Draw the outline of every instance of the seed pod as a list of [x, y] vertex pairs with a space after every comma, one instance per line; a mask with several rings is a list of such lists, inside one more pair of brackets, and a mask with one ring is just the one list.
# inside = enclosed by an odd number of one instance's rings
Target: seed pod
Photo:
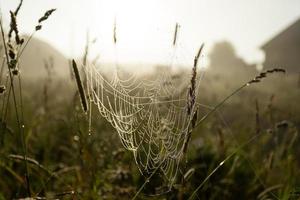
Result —
[[48, 17], [57, 9], [51, 9], [47, 11], [46, 12], [43, 17], [42, 17], [37, 21], [40, 23], [48, 19]]
[[266, 77], [266, 73], [264, 72], [262, 72], [262, 74], [261, 72], [259, 76], [263, 78], [264, 77]]
[[36, 32], [37, 31], [42, 29], [42, 25], [37, 25], [35, 28]]
[[17, 60], [15, 59], [11, 59], [13, 60], [10, 60], [9, 64], [9, 68], [14, 69], [15, 68], [17, 64]]
[[286, 72], [285, 69], [279, 68], [275, 68], [274, 71], [276, 72], [280, 72], [285, 73]]
[[9, 49], [9, 52], [8, 53], [10, 58], [14, 60], [15, 58], [15, 53], [13, 49]]
[[12, 70], [12, 74], [15, 76], [19, 75], [19, 70], [16, 68]]
[[0, 85], [0, 94], [5, 94], [3, 93], [7, 90], [6, 89], [5, 85]]

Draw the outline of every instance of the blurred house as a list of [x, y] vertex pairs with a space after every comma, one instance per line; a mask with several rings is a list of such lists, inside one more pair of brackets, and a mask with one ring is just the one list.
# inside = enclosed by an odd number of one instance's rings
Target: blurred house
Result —
[[279, 67], [286, 69], [289, 73], [295, 73], [300, 72], [300, 18], [298, 20], [280, 33], [263, 45], [261, 48], [265, 53], [264, 69]]

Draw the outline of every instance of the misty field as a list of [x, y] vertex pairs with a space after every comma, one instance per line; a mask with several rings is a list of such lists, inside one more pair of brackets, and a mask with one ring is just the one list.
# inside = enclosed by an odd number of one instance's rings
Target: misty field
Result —
[[[200, 45], [196, 52], [191, 66], [176, 66], [176, 48], [180, 26], [176, 22], [172, 36], [170, 65], [162, 64], [140, 72], [148, 66], [142, 64], [132, 68], [118, 61], [108, 64], [98, 62], [101, 57], [91, 58], [89, 51], [94, 42], [88, 36], [82, 57], [74, 58], [66, 58], [50, 47], [47, 43], [35, 38], [39, 31], [47, 29], [45, 22], [55, 15], [56, 9], [49, 9], [36, 22], [32, 22], [35, 31], [30, 35], [23, 35], [18, 20], [22, 2], [9, 13], [9, 26], [4, 26], [1, 14], [1, 32], [0, 53], [5, 56], [0, 58], [0, 200], [13, 199], [205, 199], [282, 199], [291, 200], [300, 198], [300, 141], [299, 137], [300, 119], [300, 77], [298, 72], [286, 70], [285, 66], [269, 66], [260, 70], [248, 65], [239, 57], [230, 43], [225, 41], [217, 43], [210, 54], [211, 61], [209, 67], [201, 68], [205, 44]], [[118, 49], [118, 25], [114, 23], [112, 41], [114, 48]]]

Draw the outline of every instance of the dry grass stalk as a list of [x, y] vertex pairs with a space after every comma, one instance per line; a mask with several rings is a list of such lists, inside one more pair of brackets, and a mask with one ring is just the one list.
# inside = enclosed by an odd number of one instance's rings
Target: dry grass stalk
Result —
[[13, 31], [15, 34], [15, 41], [17, 45], [22, 45], [24, 41], [24, 39], [20, 38], [18, 29], [17, 24], [16, 16], [14, 12], [10, 11], [11, 22], [10, 25], [10, 30], [8, 34], [8, 36], [9, 42], [10, 42], [12, 35]]
[[200, 56], [204, 46], [204, 44], [202, 44], [198, 51], [198, 52], [194, 59], [194, 68], [197, 67], [199, 58], [200, 58]]
[[117, 32], [116, 34], [117, 28], [116, 21], [115, 19], [114, 24], [113, 35], [113, 39], [115, 45], [117, 42]]
[[[18, 51], [15, 49], [19, 49], [15, 46], [20, 46], [24, 43], [24, 39], [19, 36], [19, 32], [17, 22], [17, 17], [18, 11], [19, 11], [22, 4], [22, 1], [20, 1], [20, 3], [15, 12], [11, 11], [10, 12], [10, 16], [11, 20], [10, 23], [10, 28], [8, 33], [8, 37], [7, 48], [8, 54], [9, 68], [12, 69], [12, 75], [16, 76], [19, 75], [19, 71], [17, 67], [17, 62], [18, 64], [17, 57]], [[15, 35], [15, 43], [16, 45], [13, 44], [11, 40], [13, 32]]]
[[41, 24], [42, 22], [47, 20], [52, 14], [55, 10], [56, 12], [56, 9], [51, 9], [45, 12], [45, 13], [38, 21], [39, 24], [35, 27], [36, 32], [37, 31], [42, 29], [42, 25]]
[[176, 23], [175, 28], [173, 42], [173, 46], [175, 46], [177, 41], [178, 33], [180, 26], [178, 23]]
[[72, 69], [72, 60], [70, 60], [68, 61], [69, 65], [69, 73], [71, 80], [74, 80], [75, 77]]
[[78, 91], [80, 96], [82, 107], [85, 113], [86, 111], [87, 113], [88, 107], [86, 97], [82, 82], [80, 76], [78, 68], [76, 63], [73, 59], [72, 62], [72, 64], [75, 77], [78, 88]]
[[283, 69], [279, 68], [273, 68], [275, 69], [268, 70], [264, 72], [261, 73], [253, 79], [244, 84], [235, 90], [229, 95], [227, 96], [211, 110], [204, 116], [199, 120], [195, 126], [196, 127], [199, 125], [213, 113], [219, 108], [233, 96], [242, 90], [246, 87], [254, 83], [258, 83], [261, 82], [262, 79], [266, 78], [268, 74], [280, 72], [280, 73], [284, 73], [287, 72]]
[[24, 0], [21, 0], [18, 6], [14, 12], [10, 11], [11, 20], [9, 33], [8, 34], [9, 42], [10, 44], [10, 40], [13, 32], [15, 32], [15, 38], [17, 45], [22, 45], [24, 41], [25, 40], [20, 38], [19, 33], [17, 26], [16, 18], [19, 11], [22, 5], [23, 1]]
[[[10, 91], [12, 91], [13, 100], [13, 104], [15, 109], [16, 116], [16, 120], [18, 125], [18, 130], [20, 135], [21, 145], [22, 143], [23, 154], [26, 159], [27, 155], [27, 150], [25, 138], [24, 130], [21, 126], [21, 122], [18, 111], [18, 107], [16, 97], [14, 83], [13, 77], [11, 71], [11, 62], [10, 63], [9, 58], [8, 47], [9, 43], [7, 44], [5, 38], [2, 21], [2, 19], [0, 16], [0, 24], [2, 40], [4, 47], [5, 52], [5, 56], [9, 73], [10, 86], [7, 101], [7, 106], [8, 104], [10, 95]], [[28, 170], [27, 159], [24, 160], [25, 170], [25, 176], [28, 196], [31, 196], [30, 182]], [[11, 22], [11, 26], [16, 26], [16, 21], [15, 22]], [[21, 105], [20, 107], [21, 109], [21, 113], [23, 113], [22, 107]], [[11, 61], [17, 62], [17, 61], [18, 60], [14, 59]], [[7, 112], [8, 105], [7, 107], [6, 105], [6, 111], [4, 112]], [[20, 100], [21, 98], [22, 100], [22, 95], [20, 95]], [[11, 20], [15, 20], [16, 19], [12, 17], [13, 19]], [[10, 15], [15, 17], [14, 13], [13, 15]], [[21, 94], [21, 88], [20, 90], [20, 94]], [[21, 115], [23, 119], [23, 114]], [[20, 83], [19, 81], [19, 85], [21, 85]]]
[[20, 0], [20, 2], [14, 13], [15, 15], [16, 17], [22, 5], [23, 1], [24, 0]]
[[280, 72], [281, 73], [285, 73], [286, 71], [284, 69], [280, 68], [273, 68], [275, 69], [268, 70], [264, 72], [262, 72], [253, 79], [248, 82], [247, 84], [249, 85], [251, 84], [260, 82], [262, 79], [266, 78], [268, 74], [276, 73]]
[[40, 23], [48, 19], [48, 17], [57, 9], [51, 9], [47, 11], [46, 11], [44, 15], [45, 16], [43, 16], [37, 21]]
[[[197, 69], [198, 61], [200, 57], [204, 44], [202, 44], [197, 53], [194, 59], [194, 64], [192, 70], [192, 76], [190, 82], [190, 87], [188, 91], [187, 110], [187, 117], [189, 118], [190, 124], [187, 131], [182, 148], [181, 160], [184, 160], [184, 158], [186, 154], [188, 145], [191, 138], [191, 135], [193, 130], [196, 126], [197, 122], [197, 114], [198, 110], [195, 106], [196, 100], [196, 89]], [[185, 175], [189, 173], [184, 171], [186, 171], [186, 164], [182, 162], [182, 171], [183, 171], [181, 179], [181, 186], [178, 193], [177, 199], [183, 200], [183, 195], [185, 191], [185, 185], [187, 177], [189, 177]]]
[[188, 99], [187, 112], [189, 116], [192, 114], [192, 110], [195, 104], [196, 97], [195, 95], [196, 89], [196, 85], [197, 67], [199, 58], [201, 53], [204, 46], [204, 44], [202, 44], [197, 53], [194, 59], [194, 63], [192, 71], [192, 77], [190, 83], [190, 87], [188, 93]]
[[191, 137], [191, 134], [193, 129], [196, 125], [197, 119], [197, 109], [195, 109], [196, 95], [196, 87], [197, 69], [198, 61], [199, 59], [204, 46], [204, 44], [202, 44], [197, 53], [194, 59], [194, 63], [192, 71], [192, 77], [190, 83], [190, 87], [188, 91], [187, 111], [188, 118], [189, 116], [191, 120], [191, 124], [189, 129], [187, 135], [186, 139], [183, 145], [183, 154], [185, 154], [186, 153], [188, 144]]

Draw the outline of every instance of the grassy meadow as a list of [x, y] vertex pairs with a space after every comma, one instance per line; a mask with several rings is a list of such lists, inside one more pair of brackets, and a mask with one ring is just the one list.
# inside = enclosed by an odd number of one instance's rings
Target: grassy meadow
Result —
[[[230, 69], [225, 73], [209, 68], [205, 71], [197, 69], [197, 60], [192, 67], [173, 70], [168, 66], [158, 67], [152, 72], [137, 77], [138, 82], [159, 77], [161, 73], [166, 73], [170, 79], [162, 85], [172, 84], [179, 92], [178, 96], [187, 100], [187, 107], [192, 107], [196, 110], [194, 114], [190, 113], [191, 119], [187, 135], [192, 138], [182, 144], [187, 146], [183, 159], [173, 158], [179, 161], [179, 169], [174, 183], [167, 185], [159, 165], [151, 174], [141, 174], [132, 152], [125, 149], [116, 129], [99, 111], [98, 105], [89, 102], [91, 96], [84, 94], [89, 106], [86, 113], [82, 108], [82, 97], [78, 89], [71, 62], [65, 61], [65, 66], [56, 66], [49, 57], [39, 58], [42, 62], [40, 68], [32, 70], [27, 66], [26, 56], [34, 60], [34, 53], [29, 53], [35, 37], [24, 37], [19, 33], [16, 18], [21, 6], [11, 13], [11, 27], [3, 27], [1, 21], [1, 54], [6, 56], [1, 57], [0, 98], [1, 111], [0, 124], [0, 200], [13, 199], [257, 199], [261, 200], [272, 199], [300, 199], [300, 141], [299, 137], [300, 119], [300, 95], [299, 74], [279, 71], [274, 71], [263, 74], [258, 71], [247, 71]], [[90, 61], [86, 59], [87, 49], [86, 54], [76, 60], [80, 73], [82, 86], [87, 91], [84, 69]], [[42, 28], [44, 20], [51, 20], [51, 15], [56, 10], [50, 10], [40, 18], [36, 26], [35, 35]], [[61, 67], [66, 68], [64, 77], [60, 74]], [[116, 94], [112, 93], [107, 98], [107, 103]], [[110, 80], [110, 73], [102, 75]], [[102, 87], [111, 87], [108, 83]], [[242, 90], [236, 90], [245, 84]], [[24, 50], [24, 56], [19, 58]], [[164, 106], [159, 112], [164, 112]]]

